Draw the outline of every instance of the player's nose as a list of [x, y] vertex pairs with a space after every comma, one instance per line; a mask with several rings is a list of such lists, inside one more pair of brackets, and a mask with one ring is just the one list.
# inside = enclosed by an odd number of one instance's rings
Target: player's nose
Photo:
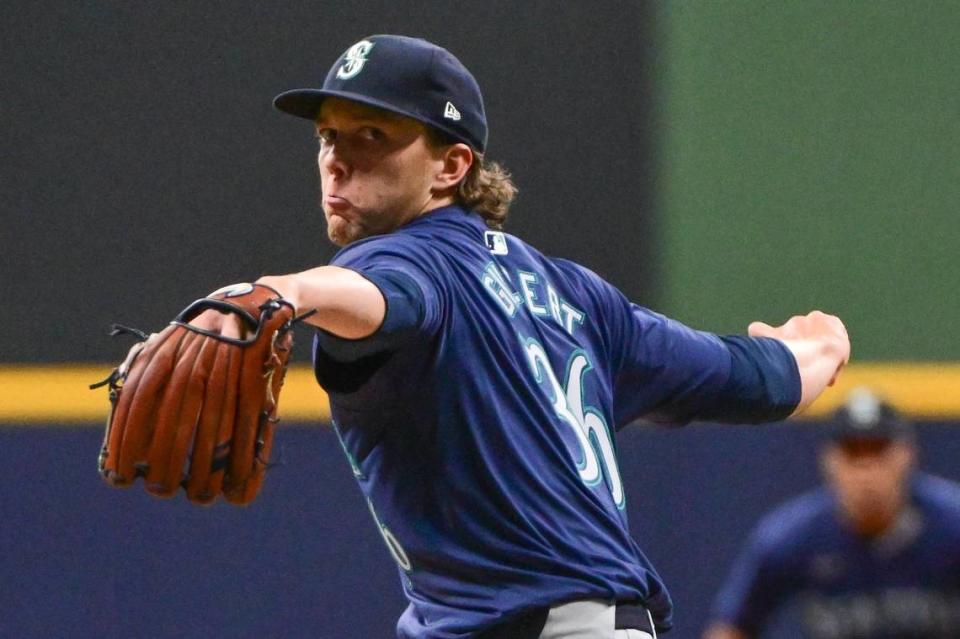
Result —
[[341, 146], [331, 145], [321, 150], [318, 154], [318, 164], [321, 171], [333, 175], [339, 179], [345, 177], [349, 174], [350, 164], [347, 156]]

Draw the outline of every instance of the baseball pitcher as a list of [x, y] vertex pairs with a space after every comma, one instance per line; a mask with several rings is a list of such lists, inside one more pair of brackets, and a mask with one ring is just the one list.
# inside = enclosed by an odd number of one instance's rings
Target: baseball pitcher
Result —
[[[451, 53], [422, 39], [380, 34], [355, 43], [336, 61], [319, 87], [288, 91], [275, 98], [276, 108], [313, 123], [323, 208], [330, 240], [343, 248], [327, 266], [227, 289], [181, 315], [177, 328], [189, 354], [179, 370], [175, 344], [156, 367], [161, 374], [212, 375], [221, 350], [268, 341], [252, 361], [266, 364], [272, 383], [281, 378], [289, 326], [302, 320], [316, 328], [312, 349], [316, 378], [330, 396], [333, 426], [396, 566], [409, 603], [396, 628], [403, 639], [651, 638], [671, 627], [671, 602], [663, 582], [630, 534], [624, 508], [631, 493], [620, 477], [616, 432], [638, 418], [679, 425], [695, 419], [747, 423], [781, 420], [804, 409], [831, 383], [849, 357], [849, 341], [840, 319], [820, 312], [794, 317], [778, 328], [755, 322], [746, 336], [720, 336], [695, 330], [632, 303], [601, 277], [576, 263], [549, 257], [502, 229], [515, 188], [506, 170], [484, 156], [489, 132], [480, 89], [474, 77]], [[266, 383], [249, 390], [241, 380], [236, 396], [258, 395], [243, 430], [216, 421], [217, 410], [189, 405], [176, 445], [157, 445], [161, 464], [174, 450], [187, 452], [196, 424], [213, 423], [200, 460], [172, 464], [179, 474], [196, 467], [206, 478], [190, 485], [200, 501], [221, 493], [241, 502], [253, 498], [269, 448], [277, 388]], [[107, 443], [102, 461], [105, 477], [122, 484], [151, 471], [150, 448]], [[112, 380], [120, 411], [139, 358], [159, 359], [149, 343]], [[148, 488], [177, 489], [148, 475]], [[241, 430], [244, 456], [231, 461]], [[218, 393], [217, 407], [234, 405]]]

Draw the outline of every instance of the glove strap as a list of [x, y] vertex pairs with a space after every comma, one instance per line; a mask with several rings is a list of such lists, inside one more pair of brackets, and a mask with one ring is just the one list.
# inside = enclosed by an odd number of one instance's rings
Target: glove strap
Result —
[[[139, 329], [134, 328], [119, 324], [112, 324], [109, 336], [114, 337], [123, 334], [133, 335], [141, 341], [145, 341], [149, 338], [149, 334]], [[125, 377], [120, 371], [119, 366], [112, 371], [108, 377], [98, 382], [89, 385], [89, 389], [93, 390], [109, 384], [111, 391], [119, 387], [118, 382], [122, 382]]]
[[[183, 327], [193, 332], [207, 336], [220, 341], [243, 347], [249, 346], [258, 340], [263, 324], [264, 317], [268, 318], [282, 306], [288, 306], [295, 314], [296, 310], [292, 304], [280, 296], [279, 292], [272, 287], [261, 284], [253, 284], [254, 288], [258, 286], [270, 290], [278, 297], [267, 300], [258, 307], [262, 314], [258, 319], [244, 309], [224, 299], [220, 299], [207, 297], [199, 299], [190, 304], [173, 320], [171, 324]], [[254, 332], [245, 339], [226, 337], [218, 333], [191, 325], [188, 320], [203, 311], [212, 309], [239, 316]]]

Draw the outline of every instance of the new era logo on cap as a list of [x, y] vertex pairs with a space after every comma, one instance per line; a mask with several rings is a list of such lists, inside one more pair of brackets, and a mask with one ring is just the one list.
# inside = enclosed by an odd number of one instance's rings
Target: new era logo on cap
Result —
[[444, 113], [444, 118], [451, 119], [449, 120], [457, 121], [461, 120], [461, 114], [452, 103], [448, 101], [445, 106]]

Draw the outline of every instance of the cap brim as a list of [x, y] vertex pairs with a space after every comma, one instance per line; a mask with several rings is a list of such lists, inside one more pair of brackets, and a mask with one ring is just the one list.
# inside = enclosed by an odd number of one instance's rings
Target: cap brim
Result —
[[363, 104], [415, 119], [419, 121], [424, 121], [423, 117], [415, 113], [405, 111], [385, 102], [362, 95], [349, 92], [318, 89], [296, 89], [282, 93], [274, 98], [273, 104], [279, 110], [292, 115], [313, 121], [317, 118], [323, 101], [329, 97], [335, 97]]
[[896, 433], [886, 432], [856, 432], [844, 431], [831, 434], [830, 439], [835, 442], [840, 443], [851, 441], [885, 441], [889, 442], [904, 438]]
[[312, 121], [316, 121], [321, 105], [326, 98], [335, 97], [378, 108], [392, 113], [411, 118], [439, 130], [468, 145], [475, 149], [483, 149], [455, 130], [441, 125], [418, 113], [398, 108], [388, 103], [364, 95], [342, 91], [315, 89], [293, 89], [280, 94], [274, 98], [273, 103], [278, 110], [292, 115]]

